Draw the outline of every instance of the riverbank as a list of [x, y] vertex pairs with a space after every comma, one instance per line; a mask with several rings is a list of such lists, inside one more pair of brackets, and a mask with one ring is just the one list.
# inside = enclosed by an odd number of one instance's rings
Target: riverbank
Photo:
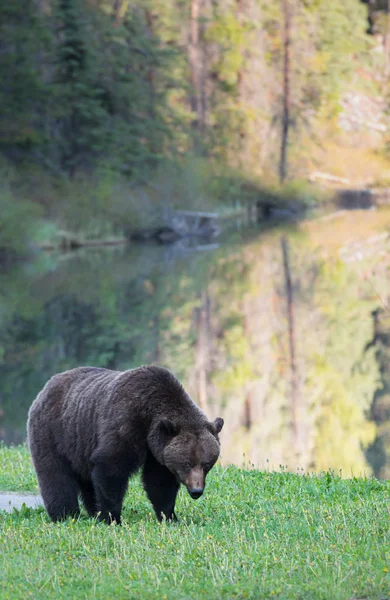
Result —
[[153, 173], [149, 181], [133, 182], [113, 173], [80, 174], [75, 180], [50, 178], [42, 173], [40, 177], [15, 172], [0, 184], [0, 209], [2, 216], [2, 225], [0, 229], [0, 262], [26, 257], [40, 250], [68, 250], [77, 248], [124, 244], [130, 242], [154, 241], [166, 244], [181, 237], [192, 236], [207, 239], [213, 238], [232, 220], [242, 223], [266, 221], [271, 216], [281, 220], [301, 212], [309, 205], [315, 204], [322, 194], [318, 187], [303, 181], [294, 181], [282, 186], [270, 186], [237, 173], [229, 173], [213, 165], [193, 163], [189, 162], [179, 165], [167, 165], [165, 174]]
[[[1, 597], [16, 600], [28, 597], [51, 598], [139, 598], [143, 599], [242, 598], [274, 598], [312, 600], [349, 600], [353, 598], [378, 599], [387, 597], [389, 586], [389, 483], [372, 479], [343, 480], [329, 472], [317, 476], [216, 467], [210, 474], [206, 494], [196, 503], [182, 489], [176, 505], [180, 523], [158, 525], [138, 479], [132, 481], [125, 501], [124, 522], [121, 528], [97, 524], [85, 517], [56, 525], [51, 524], [42, 508], [35, 510], [25, 508], [10, 514], [0, 513], [0, 546]], [[7, 448], [0, 446], [0, 489], [38, 491], [26, 446]]]
[[166, 192], [153, 184], [135, 190], [127, 183], [104, 185], [100, 181], [92, 182], [89, 188], [85, 181], [71, 183], [57, 191], [51, 199], [46, 198], [48, 191], [37, 199], [30, 189], [22, 198], [12, 192], [11, 188], [0, 189], [0, 207], [3, 219], [0, 235], [0, 264], [26, 258], [42, 251], [66, 252], [83, 248], [98, 248], [122, 246], [132, 243], [147, 243], [170, 244], [184, 239], [203, 244], [212, 242], [222, 233], [247, 226], [265, 226], [300, 221], [313, 211], [317, 212], [361, 209], [365, 210], [388, 204], [390, 200], [389, 188], [368, 189], [326, 188], [299, 180], [283, 186], [267, 186], [249, 181], [225, 177], [220, 180], [213, 197], [208, 193], [193, 199], [190, 192], [183, 196], [175, 194], [167, 198]]

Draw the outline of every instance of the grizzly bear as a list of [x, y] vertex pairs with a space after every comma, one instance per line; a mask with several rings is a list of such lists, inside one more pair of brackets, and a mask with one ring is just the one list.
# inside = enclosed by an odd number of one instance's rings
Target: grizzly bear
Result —
[[192, 498], [197, 499], [203, 494], [207, 474], [218, 459], [220, 448], [218, 435], [224, 425], [221, 417], [211, 422], [192, 400], [171, 372], [159, 366], [144, 366], [123, 372], [91, 367], [80, 367], [53, 376], [38, 395], [29, 411], [27, 429], [29, 446], [45, 507], [51, 519], [55, 521], [79, 514], [78, 495], [80, 495], [88, 514], [110, 523], [114, 521], [120, 525], [122, 506], [129, 478], [141, 468], [144, 488], [158, 519], [177, 520], [174, 510], [176, 497], [181, 483], [185, 485]]

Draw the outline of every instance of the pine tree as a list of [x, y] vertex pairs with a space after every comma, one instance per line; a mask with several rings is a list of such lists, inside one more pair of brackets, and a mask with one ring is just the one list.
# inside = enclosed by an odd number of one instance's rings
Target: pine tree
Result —
[[54, 117], [52, 121], [53, 133], [55, 133], [59, 148], [58, 158], [63, 171], [73, 175], [78, 168], [87, 167], [102, 153], [108, 134], [108, 120], [107, 107], [104, 103], [104, 94], [99, 82], [94, 79], [94, 57], [87, 45], [87, 29], [83, 23], [83, 14], [80, 0], [58, 0], [55, 37], [56, 45], [56, 61], [54, 66], [55, 72], [53, 86], [53, 103]]
[[45, 100], [44, 88], [39, 67], [39, 54], [44, 43], [43, 25], [33, 0], [21, 0], [17, 2], [9, 2], [1, 3], [0, 12], [0, 150], [6, 158], [17, 162], [29, 160], [42, 141], [41, 124], [40, 114]]

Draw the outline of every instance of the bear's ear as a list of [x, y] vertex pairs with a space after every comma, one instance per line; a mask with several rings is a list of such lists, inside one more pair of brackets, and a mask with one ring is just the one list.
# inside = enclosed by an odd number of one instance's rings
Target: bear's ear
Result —
[[224, 420], [222, 418], [218, 418], [213, 422], [209, 422], [207, 425], [208, 430], [215, 435], [218, 435], [222, 429], [222, 428], [224, 424]]
[[160, 430], [164, 435], [171, 437], [173, 437], [177, 435], [179, 431], [179, 429], [177, 425], [167, 418], [162, 418], [159, 424]]
[[224, 424], [224, 420], [222, 418], [218, 417], [219, 418], [216, 418], [213, 424], [215, 428], [217, 434], [219, 434], [222, 429]]

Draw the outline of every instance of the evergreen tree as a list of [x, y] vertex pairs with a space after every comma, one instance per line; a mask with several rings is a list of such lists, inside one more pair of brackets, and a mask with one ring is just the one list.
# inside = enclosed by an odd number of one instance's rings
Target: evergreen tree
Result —
[[45, 35], [43, 20], [37, 11], [36, 4], [33, 0], [21, 0], [17, 2], [9, 2], [1, 3], [0, 11], [0, 152], [8, 159], [19, 162], [29, 160], [42, 141], [41, 118], [40, 118], [42, 107], [45, 102], [44, 86], [39, 62], [40, 54], [43, 50]]
[[55, 37], [57, 59], [54, 65], [54, 75], [52, 104], [54, 113], [52, 121], [52, 132], [56, 137], [59, 148], [58, 156], [61, 168], [72, 175], [77, 168], [89, 166], [94, 159], [102, 153], [107, 139], [108, 125], [108, 117], [103, 90], [94, 77], [95, 71], [94, 58], [87, 44], [87, 29], [83, 24], [83, 14], [80, 0], [58, 0]]

